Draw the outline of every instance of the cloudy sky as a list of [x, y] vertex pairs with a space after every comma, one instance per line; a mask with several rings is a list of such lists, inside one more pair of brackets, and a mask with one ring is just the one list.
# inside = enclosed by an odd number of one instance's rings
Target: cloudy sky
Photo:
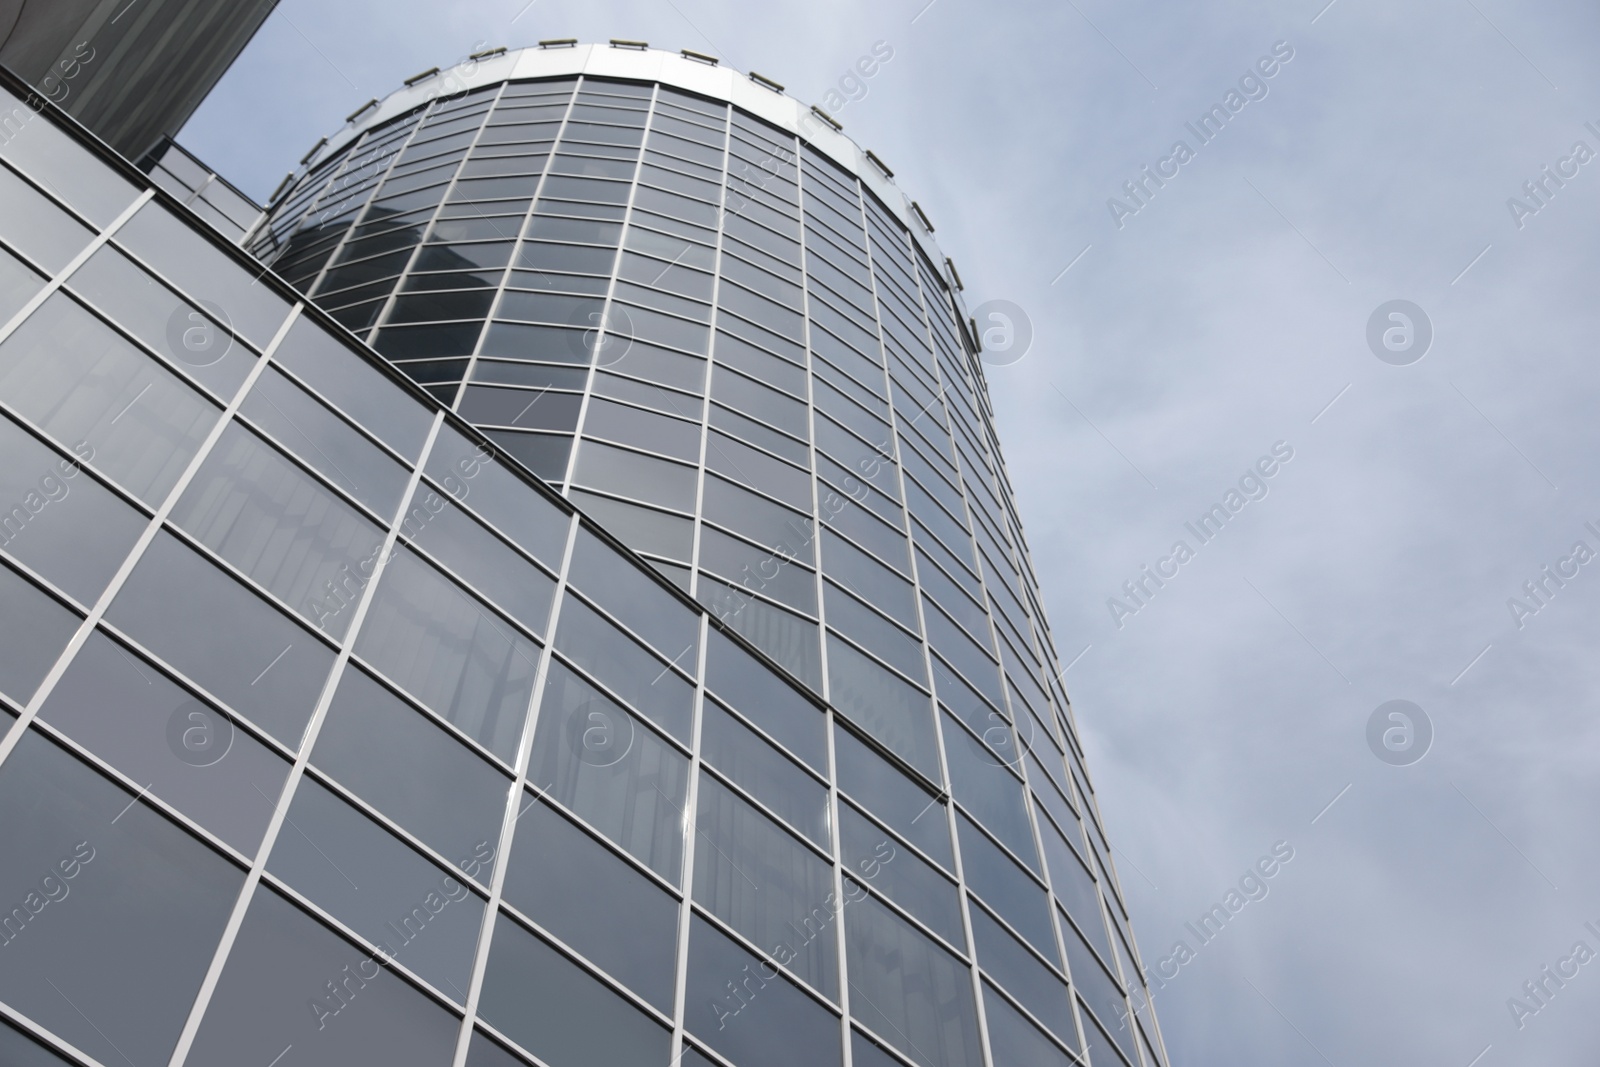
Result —
[[[1595, 833], [1600, 620], [1600, 480], [1594, 240], [1600, 209], [1600, 126], [1600, 9], [1564, 0], [1206, 2], [898, 0], [735, 5], [714, 0], [287, 0], [184, 133], [184, 143], [258, 198], [355, 105], [479, 47], [624, 37], [710, 52], [818, 102], [881, 40], [894, 56], [838, 114], [850, 134], [885, 158], [932, 217], [976, 304], [1007, 299], [1026, 310], [1035, 338], [1021, 361], [988, 369], [1005, 448], [1063, 662], [1078, 657], [1067, 676], [1147, 964], [1153, 964], [1278, 841], [1293, 847], [1293, 861], [1157, 994], [1166, 1040], [1177, 1065], [1559, 1064], [1593, 1062], [1600, 962], [1585, 965], [1541, 1006], [1521, 989], [1583, 942], [1600, 952], [1600, 838]], [[1207, 544], [1187, 530], [1276, 447], [1287, 459]], [[1146, 565], [1178, 570], [1152, 595], [1107, 605]], [[1226, 127], [1206, 144], [1184, 125], [1233, 102]], [[1178, 172], [1134, 201], [1122, 191], [1145, 168]], [[1379, 724], [1369, 745], [1369, 720], [1392, 699], [1422, 710]], [[1181, 539], [1193, 557], [1163, 564]]]

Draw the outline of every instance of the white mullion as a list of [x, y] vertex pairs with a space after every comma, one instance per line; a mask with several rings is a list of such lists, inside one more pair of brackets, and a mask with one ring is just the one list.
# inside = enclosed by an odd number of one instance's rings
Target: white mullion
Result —
[[566, 596], [567, 583], [578, 534], [579, 518], [574, 512], [568, 517], [570, 523], [560, 569], [552, 596], [550, 615], [535, 675], [533, 689], [517, 756], [510, 801], [505, 811], [493, 873], [490, 878], [489, 893], [464, 1005], [464, 1013], [453, 1060], [453, 1067], [464, 1067], [472, 1039], [474, 1025], [503, 893], [517, 822], [523, 812], [534, 735], [543, 706], [543, 699], [560, 612]]
[[[898, 480], [918, 624], [930, 689], [934, 688], [932, 673], [932, 654], [927, 632], [910, 508], [905, 490], [905, 471], [899, 459], [898, 417], [894, 404], [895, 386], [889, 371], [892, 356], [883, 340], [883, 299], [878, 295], [877, 273], [873, 268], [872, 235], [865, 199], [868, 194], [858, 181], [858, 198], [865, 239], [869, 284], [875, 305], [874, 310], [888, 393], [888, 417], [896, 476]], [[951, 838], [956, 877], [962, 888], [961, 910], [983, 1062], [988, 1067], [994, 1067], [989, 1045], [987, 1018], [971, 919], [964, 892], [966, 887], [956, 806], [952, 792], [945, 791], [947, 828]], [[944, 792], [950, 779], [940, 711], [936, 691], [931, 697], [934, 730], [941, 775], [940, 789]]]
[[829, 672], [824, 570], [821, 545], [822, 533], [820, 506], [819, 466], [817, 460], [813, 357], [810, 346], [811, 333], [809, 256], [805, 204], [804, 147], [797, 140], [795, 158], [797, 202], [801, 253], [801, 297], [804, 333], [806, 397], [808, 420], [808, 452], [811, 468], [814, 580], [820, 649], [821, 690], [826, 704], [825, 719], [828, 777], [828, 800], [832, 834], [833, 879], [835, 898], [839, 903], [839, 918], [835, 935], [840, 972], [841, 1041], [844, 1067], [852, 1067], [853, 1061], [849, 973], [845, 927], [843, 919], [844, 894], [840, 802], [837, 778], [835, 726]]
[[720, 296], [722, 260], [725, 242], [723, 221], [727, 218], [728, 180], [732, 135], [732, 105], [724, 109], [724, 148], [722, 166], [721, 199], [712, 269], [713, 286], [710, 298], [711, 309], [708, 330], [708, 356], [701, 401], [700, 440], [690, 562], [690, 596], [697, 596], [700, 582], [699, 562], [702, 537], [705, 486], [707, 479], [707, 458], [709, 447], [709, 421], [712, 383], [717, 347], [718, 301]]
[[303, 305], [296, 303], [290, 310], [266, 351], [250, 370], [230, 403], [220, 414], [216, 422], [160, 506], [155, 511], [129, 552], [25, 707], [23, 711], [0, 741], [0, 766], [4, 763], [87, 639], [149, 545], [160, 531], [163, 523], [220, 438], [251, 387], [269, 362], [270, 357], [296, 320]]
[[[431, 234], [432, 227], [438, 220], [458, 182], [468, 158], [481, 138], [500, 95], [504, 90], [503, 83], [480, 118], [471, 143], [461, 148], [455, 159], [454, 171], [445, 186], [440, 199], [428, 221], [419, 228], [420, 237], [416, 245], [411, 248], [405, 267], [396, 277], [392, 289], [373, 318], [371, 326], [366, 328], [368, 338], [380, 331], [387, 325], [386, 318], [392, 313], [404, 282], [413, 271]], [[408, 146], [423, 126], [425, 120], [420, 120], [408, 141]], [[389, 170], [393, 169], [394, 164], [402, 153], [396, 153]], [[427, 117], [437, 114], [438, 108], [433, 106]], [[458, 382], [457, 401], [464, 390]], [[375, 185], [372, 192], [375, 197], [379, 187]], [[356, 227], [352, 224], [349, 233], [353, 234]]]
[[[513, 249], [485, 318], [485, 325], [474, 346], [451, 409], [458, 411], [481, 354], [482, 347], [492, 327], [495, 315], [502, 305], [530, 223], [536, 214], [540, 196], [555, 163], [556, 151], [565, 133], [576, 97], [578, 83], [574, 81], [563, 117], [546, 156], [544, 165], [517, 233], [512, 236]], [[463, 165], [477, 145], [504, 96], [505, 90], [503, 85], [485, 118], [485, 122], [463, 160]]]
[[701, 757], [700, 753], [706, 695], [705, 679], [709, 642], [709, 615], [701, 612], [699, 628], [700, 647], [698, 659], [698, 676], [684, 812], [682, 874], [673, 1010], [673, 1027], [669, 1049], [673, 1056], [668, 1067], [675, 1067], [683, 1056], [686, 1031], [687, 978], [690, 934], [693, 916], [692, 906]]
[[[583, 428], [593, 392], [603, 347], [610, 334], [610, 312], [614, 302], [624, 245], [632, 218], [638, 185], [641, 177], [645, 146], [654, 116], [659, 85], [654, 83], [641, 132], [641, 139], [617, 246], [599, 323], [594, 333], [595, 339], [593, 349], [589, 354], [588, 372], [574, 427], [566, 471], [561, 483], [561, 494], [569, 499], [572, 480], [575, 475]], [[576, 85], [573, 104], [588, 82], [585, 76]], [[630, 332], [628, 339], [630, 345], [633, 339]]]
[[373, 572], [360, 594], [354, 614], [305, 731], [298, 754], [288, 774], [254, 860], [248, 872], [167, 1067], [182, 1067], [195, 1039], [265, 869], [266, 860], [280, 832], [345, 669], [376, 590], [396, 549], [397, 537], [424, 466], [445, 418], [442, 409], [435, 416], [379, 553]]

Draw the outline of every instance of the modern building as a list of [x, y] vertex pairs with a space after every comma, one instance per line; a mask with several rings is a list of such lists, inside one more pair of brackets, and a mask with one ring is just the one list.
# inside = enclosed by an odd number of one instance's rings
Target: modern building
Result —
[[274, 9], [278, 0], [0, 0], [0, 62], [126, 157], [139, 161], [164, 138], [176, 134]]
[[482, 55], [365, 107], [307, 158], [245, 242], [269, 270], [192, 211], [192, 182], [154, 182], [48, 106], [35, 115], [10, 77], [0, 107], [26, 117], [0, 147], [0, 684], [0, 1063], [207, 1065], [900, 1067], [1167, 1066], [1004, 469], [958, 278], [883, 163], [761, 77], [622, 42]]

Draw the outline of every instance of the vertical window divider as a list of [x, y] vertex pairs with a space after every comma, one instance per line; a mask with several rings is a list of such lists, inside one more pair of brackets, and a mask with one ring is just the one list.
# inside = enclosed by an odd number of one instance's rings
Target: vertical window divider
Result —
[[[272, 814], [174, 1050], [167, 1067], [181, 1067], [189, 1053], [260, 882], [269, 855], [286, 820], [288, 810], [304, 774], [310, 756], [350, 657], [376, 590], [396, 549], [398, 536], [428, 458], [444, 420], [444, 411], [437, 411], [381, 547], [373, 571], [363, 587], [347, 633], [342, 640]], [[234, 405], [235, 409], [253, 382], [254, 376], [241, 389]], [[257, 377], [268, 360], [264, 355], [254, 373]], [[186, 473], [185, 481], [198, 469], [198, 460]], [[287, 323], [274, 344], [287, 332]], [[176, 500], [177, 488], [168, 506]]]
[[[565, 133], [576, 97], [578, 83], [574, 81], [567, 103], [567, 108], [550, 147], [530, 201], [517, 232], [513, 237], [513, 249], [485, 318], [485, 323], [471, 354], [451, 410], [458, 411], [481, 355], [483, 345], [493, 325], [494, 317], [503, 304], [510, 279], [547, 180], [551, 172], [558, 147]], [[505, 91], [503, 86], [489, 113], [490, 118], [498, 108]], [[488, 123], [487, 117], [474, 142], [474, 149]], [[463, 165], [472, 152], [470, 148], [463, 158]]]
[[709, 616], [703, 611], [700, 615], [699, 636], [700, 642], [687, 788], [684, 808], [686, 823], [683, 829], [684, 846], [677, 946], [673, 1016], [674, 1026], [669, 1051], [674, 1055], [668, 1067], [676, 1067], [685, 1053], [688, 961], [697, 837], [698, 792], [701, 760], [701, 743], [706, 695], [706, 669], [709, 641]]
[[[345, 246], [350, 242], [355, 231], [365, 220], [380, 188], [416, 137], [433, 108], [430, 104], [417, 116], [411, 129], [404, 138], [402, 143], [389, 158], [381, 173], [374, 182], [361, 209], [335, 243], [327, 258], [314, 276], [308, 281], [303, 290], [308, 295], [316, 291], [317, 287], [334, 265]], [[370, 142], [375, 139], [373, 130], [368, 130], [363, 136], [361, 142], [353, 146], [339, 166], [304, 210], [301, 221], [309, 217], [328, 194], [328, 190], [346, 173], [349, 161]], [[299, 228], [298, 222], [295, 231], [290, 233], [285, 241], [285, 248]]]
[[[411, 250], [404, 268], [396, 278], [393, 288], [375, 316], [366, 336], [370, 338], [376, 333], [380, 340], [382, 330], [393, 310], [404, 281], [412, 273], [435, 224], [460, 180], [461, 170], [480, 139], [499, 98], [503, 94], [506, 83], [502, 83], [482, 115], [471, 143], [461, 150], [455, 161], [455, 169], [427, 223], [421, 230], [418, 242]], [[480, 345], [487, 321], [479, 324], [479, 340], [475, 342], [474, 351]], [[456, 395], [449, 407], [454, 410], [463, 389], [459, 382]], [[420, 120], [408, 143], [423, 127], [425, 120]], [[397, 152], [390, 166], [391, 170], [402, 153]], [[374, 185], [373, 197], [369, 198], [369, 205], [375, 197], [379, 187]], [[437, 112], [437, 100], [428, 117]], [[352, 225], [349, 233], [353, 233], [356, 227]]]
[[883, 339], [884, 303], [878, 292], [878, 283], [872, 248], [872, 232], [867, 216], [866, 193], [857, 177], [856, 181], [858, 202], [863, 233], [880, 350], [885, 376], [892, 452], [902, 504], [903, 528], [906, 537], [919, 634], [922, 640], [924, 665], [930, 690], [933, 732], [937, 747], [941, 779], [939, 785], [951, 795], [946, 807], [947, 831], [951, 838], [955, 874], [961, 886], [961, 915], [984, 1066], [995, 1067], [989, 1043], [987, 1019], [969, 904], [966, 898], [961, 839], [958, 831], [957, 808], [950, 786], [949, 766], [937, 693], [932, 674], [932, 653], [928, 638], [910, 506], [906, 502], [904, 467], [900, 460], [898, 417], [894, 404], [895, 386], [889, 371], [892, 358]]
[[820, 501], [821, 491], [817, 458], [811, 338], [809, 247], [805, 223], [806, 189], [802, 145], [797, 141], [795, 159], [801, 255], [801, 295], [806, 363], [805, 370], [808, 425], [808, 453], [811, 468], [812, 506], [816, 598], [822, 693], [826, 702], [825, 720], [828, 768], [829, 815], [831, 819], [834, 893], [841, 909], [835, 932], [840, 970], [839, 1000], [842, 1013], [842, 1062], [845, 1067], [853, 1066], [852, 1014], [847, 941], [843, 916], [844, 897], [840, 805], [837, 778], [834, 714], [830, 691], [823, 551], [821, 547]]
[[708, 329], [707, 364], [703, 385], [702, 410], [700, 422], [700, 445], [696, 485], [696, 501], [692, 532], [690, 568], [690, 595], [698, 597], [700, 582], [699, 560], [702, 537], [707, 457], [709, 446], [709, 417], [715, 356], [717, 347], [718, 303], [720, 296], [721, 272], [725, 239], [724, 221], [727, 215], [728, 195], [727, 183], [731, 156], [732, 122], [732, 106], [725, 108], [721, 198], [717, 223], [717, 241], [714, 253], [712, 291], [710, 297], [711, 312]]
[[[588, 372], [574, 427], [572, 443], [561, 488], [562, 495], [570, 497], [571, 480], [575, 476], [583, 429], [596, 379], [600, 356], [606, 340], [610, 335], [610, 313], [614, 301], [623, 246], [632, 218], [638, 185], [641, 177], [644, 148], [655, 113], [655, 104], [659, 91], [659, 83], [653, 83], [634, 170], [628, 192], [628, 199], [600, 320], [594, 331], [594, 343], [589, 355]], [[587, 83], [587, 78], [582, 78], [575, 89], [574, 102]]]
[[[469, 1053], [488, 960], [503, 894], [517, 822], [525, 811], [523, 798], [526, 790], [534, 736], [542, 706], [561, 608], [564, 604], [580, 521], [575, 511], [569, 517], [569, 527], [558, 577], [552, 596], [550, 613], [535, 675], [533, 688], [516, 759], [515, 774], [503, 820], [494, 870], [490, 880], [490, 891], [477, 944], [464, 1005], [464, 1013], [452, 1064], [456, 1067], [464, 1067]], [[548, 785], [540, 788], [533, 803], [548, 789]]]
[[[208, 456], [274, 352], [298, 317], [303, 304], [297, 303], [291, 307], [271, 342], [252, 368], [178, 479], [154, 513], [120, 565], [26, 705], [23, 712], [0, 740], [0, 767], [5, 762], [94, 629], [197, 472]], [[101, 237], [108, 238], [142, 203], [142, 199], [127, 210]], [[70, 263], [58, 278], [64, 277], [75, 265]]]

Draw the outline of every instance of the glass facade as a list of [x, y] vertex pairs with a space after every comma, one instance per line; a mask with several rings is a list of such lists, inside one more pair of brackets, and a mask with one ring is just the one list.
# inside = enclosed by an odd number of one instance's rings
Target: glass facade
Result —
[[266, 275], [180, 200], [43, 112], [0, 153], [0, 230], [0, 630], [17, 638], [0, 653], [0, 1056], [25, 1063], [516, 1065], [1166, 1065], [960, 307], [933, 244], [848, 161], [713, 93], [615, 73], [493, 79], [356, 126], [285, 190], [251, 244], [276, 270]]

